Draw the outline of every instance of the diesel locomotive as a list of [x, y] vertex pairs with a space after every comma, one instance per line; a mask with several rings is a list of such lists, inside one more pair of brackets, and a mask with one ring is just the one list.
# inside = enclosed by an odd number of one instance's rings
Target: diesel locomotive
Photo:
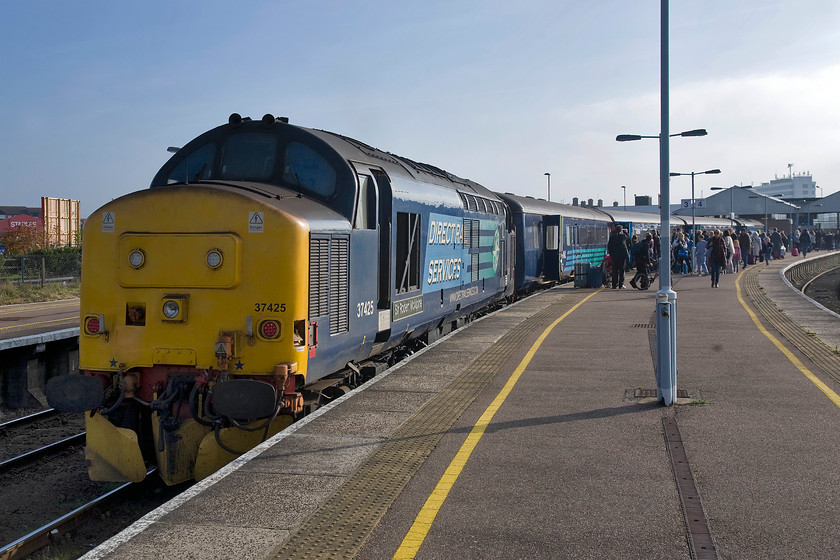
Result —
[[543, 283], [564, 280], [579, 260], [601, 264], [611, 218], [601, 212], [497, 193], [433, 166], [388, 153], [342, 135], [297, 126], [268, 114], [258, 121], [232, 114], [228, 123], [204, 133], [177, 150], [153, 179], [150, 188], [117, 198], [94, 212], [84, 225], [79, 375], [59, 376], [47, 382], [49, 404], [61, 410], [86, 411], [88, 475], [96, 481], [141, 481], [153, 464], [167, 484], [205, 477], [304, 414], [376, 374], [414, 344], [431, 342], [495, 304]]

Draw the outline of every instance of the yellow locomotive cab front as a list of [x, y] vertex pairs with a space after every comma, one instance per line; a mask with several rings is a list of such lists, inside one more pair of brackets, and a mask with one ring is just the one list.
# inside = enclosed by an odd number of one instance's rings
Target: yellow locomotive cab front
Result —
[[[80, 369], [101, 382], [104, 403], [100, 413], [88, 418], [89, 475], [95, 480], [137, 480], [145, 476], [146, 463], [157, 463], [162, 478], [169, 484], [207, 476], [236, 456], [289, 424], [300, 400], [296, 390], [306, 375], [307, 270], [309, 233], [307, 224], [269, 198], [228, 187], [187, 185], [140, 191], [110, 203], [91, 216], [85, 227], [81, 304]], [[261, 413], [243, 404], [254, 399], [266, 402]], [[235, 380], [252, 380], [254, 384], [238, 385]]]

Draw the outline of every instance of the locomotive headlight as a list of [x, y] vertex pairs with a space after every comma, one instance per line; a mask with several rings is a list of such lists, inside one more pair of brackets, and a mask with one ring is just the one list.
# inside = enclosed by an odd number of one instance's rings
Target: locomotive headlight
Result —
[[180, 312], [180, 306], [178, 302], [174, 300], [169, 300], [164, 303], [163, 308], [163, 312], [164, 316], [168, 319], [173, 319], [177, 318]]
[[132, 268], [139, 269], [144, 265], [145, 261], [145, 253], [140, 249], [133, 249], [129, 255], [129, 263]]
[[188, 305], [189, 295], [165, 295], [162, 299], [161, 311], [162, 315], [161, 319], [166, 322], [179, 322], [183, 323], [187, 321], [188, 315]]
[[212, 269], [218, 269], [221, 265], [223, 261], [223, 256], [220, 249], [213, 249], [207, 252], [206, 258], [206, 262], [208, 266]]

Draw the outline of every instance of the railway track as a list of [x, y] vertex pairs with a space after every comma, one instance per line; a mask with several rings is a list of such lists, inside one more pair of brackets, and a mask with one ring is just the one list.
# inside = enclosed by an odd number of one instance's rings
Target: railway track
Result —
[[[126, 483], [90, 501], [70, 512], [52, 521], [14, 541], [0, 548], [0, 560], [15, 560], [24, 558], [29, 555], [48, 546], [59, 544], [61, 540], [61, 536], [81, 525], [90, 516], [96, 512], [98, 508], [106, 508], [117, 499], [122, 498], [135, 486], [142, 483]], [[151, 469], [147, 474], [152, 474], [155, 469]]]
[[825, 307], [836, 313], [840, 313], [840, 268], [834, 268], [818, 275], [806, 283], [802, 288], [804, 294]]
[[0, 473], [19, 467], [43, 457], [64, 450], [71, 446], [84, 443], [84, 421], [82, 415], [70, 413], [60, 413], [52, 409], [48, 409], [0, 424]]

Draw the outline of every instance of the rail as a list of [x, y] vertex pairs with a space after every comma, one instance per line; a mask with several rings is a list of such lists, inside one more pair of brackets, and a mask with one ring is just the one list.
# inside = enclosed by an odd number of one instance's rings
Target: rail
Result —
[[34, 461], [40, 458], [65, 449], [74, 445], [85, 443], [86, 434], [82, 432], [22, 454], [4, 461], [0, 462], [0, 473], [13, 469]]
[[[0, 560], [12, 560], [21, 559], [49, 545], [60, 535], [81, 524], [84, 518], [96, 508], [122, 495], [130, 488], [139, 483], [128, 482], [53, 521], [0, 548]], [[157, 469], [152, 469], [147, 472], [147, 476], [152, 474]]]

